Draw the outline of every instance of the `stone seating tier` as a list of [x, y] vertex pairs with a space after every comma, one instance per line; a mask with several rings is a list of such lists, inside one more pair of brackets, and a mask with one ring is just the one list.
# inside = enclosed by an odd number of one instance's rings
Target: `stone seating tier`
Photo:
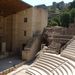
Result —
[[[68, 60], [63, 58], [64, 57], [60, 57], [54, 54], [48, 53], [44, 52], [46, 53], [44, 53], [40, 56], [38, 57], [40, 58], [37, 58], [27, 71], [28, 72], [30, 73], [31, 71], [31, 75], [75, 75], [73, 73], [75, 69], [75, 65], [74, 65], [69, 61]], [[33, 73], [35, 74], [32, 74]]]

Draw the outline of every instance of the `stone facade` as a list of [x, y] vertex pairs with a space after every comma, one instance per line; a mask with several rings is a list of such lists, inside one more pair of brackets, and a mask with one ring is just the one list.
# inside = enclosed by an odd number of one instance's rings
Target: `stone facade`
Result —
[[[37, 32], [42, 32], [44, 27], [48, 26], [47, 25], [47, 20], [48, 14], [47, 10], [46, 10], [42, 8], [32, 7], [27, 9], [12, 15], [10, 15], [6, 17], [0, 16], [0, 35], [1, 39], [0, 40], [0, 45], [1, 43], [0, 47], [1, 48], [2, 42], [5, 42], [6, 44], [6, 52], [10, 52], [14, 53], [22, 50], [22, 45], [26, 43], [32, 36], [33, 38], [33, 35]], [[0, 48], [0, 52], [1, 52], [1, 50]]]

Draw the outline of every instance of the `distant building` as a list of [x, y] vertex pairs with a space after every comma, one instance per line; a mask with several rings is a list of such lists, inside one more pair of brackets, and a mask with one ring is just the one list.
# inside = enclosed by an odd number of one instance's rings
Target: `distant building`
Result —
[[34, 7], [46, 9], [47, 11], [47, 6], [43, 4], [42, 5], [38, 5]]

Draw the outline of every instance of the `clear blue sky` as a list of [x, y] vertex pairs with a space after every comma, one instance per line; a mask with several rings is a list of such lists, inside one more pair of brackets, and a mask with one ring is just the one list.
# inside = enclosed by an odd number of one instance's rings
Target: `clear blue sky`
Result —
[[64, 1], [66, 3], [74, 1], [72, 0], [22, 0], [25, 1], [27, 3], [28, 3], [34, 6], [37, 5], [44, 4], [48, 6], [48, 5], [52, 5], [52, 2], [57, 2]]

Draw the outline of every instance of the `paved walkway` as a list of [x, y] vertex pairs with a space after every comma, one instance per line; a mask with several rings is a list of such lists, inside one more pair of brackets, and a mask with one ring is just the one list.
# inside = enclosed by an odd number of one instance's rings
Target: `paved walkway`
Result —
[[28, 65], [24, 65], [20, 67], [19, 68], [12, 72], [7, 74], [8, 75], [29, 75], [25, 73], [26, 69], [30, 66]]
[[17, 57], [8, 57], [10, 58], [0, 59], [0, 72], [13, 66], [22, 62], [22, 60], [21, 60]]

